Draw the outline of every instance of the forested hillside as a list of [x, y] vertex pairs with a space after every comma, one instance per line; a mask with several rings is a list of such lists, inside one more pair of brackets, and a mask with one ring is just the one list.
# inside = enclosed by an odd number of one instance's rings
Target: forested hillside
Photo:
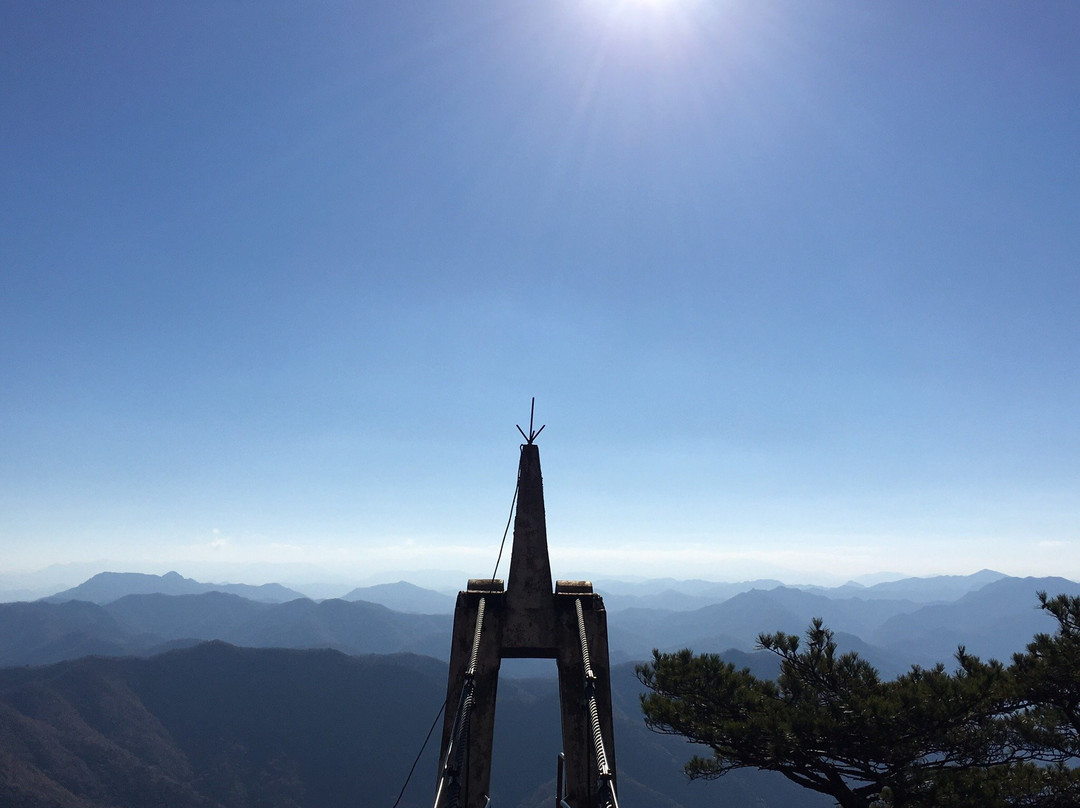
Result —
[[[241, 649], [217, 641], [144, 659], [86, 659], [38, 668], [9, 668], [0, 672], [0, 805], [22, 808], [130, 808], [168, 805], [183, 808], [325, 808], [393, 805], [445, 694], [446, 666], [433, 659], [408, 655], [350, 657], [338, 652]], [[613, 670], [620, 791], [626, 805], [705, 808], [720, 799], [733, 808], [790, 805], [798, 790], [776, 777], [749, 772], [717, 787], [687, 783], [680, 767], [686, 744], [647, 731], [640, 717], [637, 680], [628, 665]], [[506, 808], [538, 808], [552, 804], [558, 746], [558, 702], [553, 683], [506, 679], [499, 694], [493, 792]], [[433, 796], [436, 750], [429, 745], [402, 800], [402, 808], [427, 808]]]

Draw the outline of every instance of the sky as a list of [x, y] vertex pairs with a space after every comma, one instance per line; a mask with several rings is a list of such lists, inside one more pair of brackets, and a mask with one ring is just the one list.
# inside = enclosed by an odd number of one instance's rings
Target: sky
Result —
[[883, 571], [925, 576], [979, 571], [1080, 578], [1080, 12], [1076, 2], [701, 0], [411, 0], [104, 3], [2, 3], [0, 11], [0, 574], [92, 561], [115, 569], [249, 580], [277, 564], [363, 579], [441, 569], [490, 576], [512, 501], [520, 436], [535, 396], [553, 574], [827, 582]]

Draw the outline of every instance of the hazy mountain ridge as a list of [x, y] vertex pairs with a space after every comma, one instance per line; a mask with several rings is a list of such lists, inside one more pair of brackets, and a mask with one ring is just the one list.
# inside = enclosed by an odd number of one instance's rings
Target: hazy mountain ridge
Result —
[[422, 614], [452, 614], [456, 604], [456, 598], [442, 593], [420, 587], [405, 581], [401, 581], [394, 583], [380, 584], [355, 588], [342, 596], [342, 600], [350, 601], [361, 600], [382, 605], [399, 612]]
[[29, 603], [21, 602], [0, 604], [0, 666], [35, 664], [71, 659], [93, 654], [104, 655], [117, 655], [131, 653], [132, 638], [113, 616], [98, 605], [77, 601], [58, 604], [37, 602]]
[[[356, 599], [379, 603], [395, 610], [417, 613], [448, 613], [453, 611], [454, 593], [467, 578], [466, 573], [417, 573], [422, 578], [392, 583], [377, 583], [351, 587], [341, 583], [286, 585], [274, 583], [260, 585], [203, 583], [172, 572], [163, 576], [138, 573], [90, 572], [91, 577], [76, 585], [55, 586], [56, 581], [96, 565], [61, 565], [34, 574], [0, 575], [0, 602], [47, 598], [63, 600], [80, 599], [103, 604], [129, 594], [197, 594], [210, 591], [223, 591], [257, 600], [281, 602], [302, 597]], [[604, 596], [609, 613], [629, 608], [655, 608], [678, 611], [690, 611], [724, 601], [741, 593], [756, 589], [768, 591], [780, 587], [799, 589], [832, 598], [911, 600], [920, 603], [954, 600], [988, 583], [1008, 576], [989, 569], [970, 575], [894, 578], [868, 586], [855, 582], [832, 587], [807, 584], [786, 584], [774, 578], [729, 582], [666, 578], [635, 581], [594, 578], [595, 590]], [[427, 580], [437, 578], [454, 582], [451, 586], [433, 589]], [[263, 577], [272, 570], [262, 570]]]
[[627, 610], [609, 615], [611, 646], [631, 658], [645, 658], [654, 646], [667, 651], [688, 647], [700, 652], [720, 652], [732, 648], [749, 650], [755, 647], [760, 634], [780, 631], [801, 635], [813, 617], [821, 617], [835, 630], [865, 638], [880, 625], [895, 615], [917, 611], [921, 606], [909, 601], [834, 599], [793, 588], [779, 587], [768, 591], [754, 589], [737, 595], [723, 602], [690, 612], [659, 612], [643, 610]]
[[[1061, 578], [1007, 578], [987, 570], [960, 580], [913, 579], [889, 582], [888, 592], [918, 591], [924, 595], [963, 592], [955, 601], [926, 603], [850, 596], [860, 588], [810, 591], [791, 587], [745, 590], [718, 603], [691, 610], [634, 607], [608, 612], [611, 661], [646, 660], [654, 647], [666, 650], [688, 647], [698, 651], [754, 650], [760, 632], [803, 633], [812, 618], [818, 617], [888, 676], [902, 672], [914, 664], [950, 663], [960, 643], [976, 655], [1005, 659], [1025, 646], [1035, 633], [1052, 627], [1037, 608], [1036, 591], [1080, 592], [1080, 584]], [[450, 614], [412, 614], [361, 601], [328, 600], [317, 603], [301, 598], [283, 603], [256, 602], [234, 594], [212, 591], [197, 595], [127, 594], [103, 606], [77, 601], [0, 604], [0, 664], [42, 664], [94, 654], [107, 656], [140, 655], [215, 639], [248, 647], [333, 648], [353, 654], [388, 654], [402, 650], [444, 659], [449, 649]], [[420, 588], [403, 583], [365, 590], [400, 597]], [[692, 587], [705, 592], [708, 583], [695, 581]], [[827, 592], [843, 593], [844, 597], [830, 597]]]
[[[689, 611], [635, 607], [609, 612], [610, 654], [613, 662], [647, 659], [654, 647], [669, 651], [688, 646], [699, 652], [753, 651], [759, 634], [780, 631], [801, 635], [813, 618], [821, 616], [830, 628], [889, 676], [915, 665], [950, 664], [958, 644], [981, 656], [1005, 659], [1025, 646], [1035, 633], [1051, 627], [1037, 607], [1036, 591], [1074, 593], [1080, 585], [1062, 578], [1010, 578], [986, 571], [964, 579], [936, 583], [926, 579], [890, 582], [888, 592], [921, 591], [922, 595], [965, 592], [954, 600], [922, 603], [912, 600], [853, 597], [851, 587], [814, 591], [784, 586], [744, 591], [717, 603]], [[449, 649], [451, 614], [409, 614], [364, 601], [294, 599], [283, 603], [260, 602], [213, 590], [199, 595], [129, 594], [101, 606], [81, 601], [0, 604], [0, 665], [42, 664], [89, 655], [147, 654], [208, 640], [220, 640], [249, 647], [334, 648], [350, 654], [412, 652], [445, 659]], [[417, 593], [411, 584], [368, 589], [397, 597]], [[692, 582], [701, 592], [707, 582]], [[844, 597], [829, 597], [826, 592], [844, 593]], [[659, 592], [670, 582], [657, 582]]]
[[705, 606], [722, 602], [743, 592], [753, 589], [771, 589], [784, 585], [781, 581], [772, 579], [758, 579], [740, 582], [713, 582], [697, 579], [681, 580], [666, 578], [632, 582], [613, 580], [594, 580], [594, 588], [604, 597], [606, 610], [610, 613], [632, 608], [680, 611], [691, 611]]
[[718, 604], [744, 593], [755, 590], [772, 591], [779, 588], [799, 590], [833, 599], [843, 599], [909, 601], [920, 604], [955, 600], [992, 582], [1008, 577], [1002, 573], [990, 570], [983, 570], [970, 575], [952, 575], [928, 577], [910, 577], [878, 583], [868, 586], [853, 582], [833, 587], [804, 584], [785, 584], [778, 580], [768, 579], [723, 583], [700, 580], [652, 579], [638, 582], [594, 581], [597, 591], [603, 595], [609, 613], [631, 608], [656, 608], [675, 611], [693, 611], [705, 606]]
[[[349, 657], [336, 652], [238, 648], [217, 642], [143, 659], [86, 659], [44, 667], [0, 670], [0, 804], [32, 808], [133, 808], [149, 804], [196, 808], [246, 808], [251, 805], [292, 808], [392, 805], [445, 693], [446, 666], [432, 659], [408, 655]], [[636, 707], [640, 686], [628, 666], [611, 671], [621, 792], [625, 802], [669, 808], [707, 808], [719, 800], [736, 808], [823, 804], [779, 777], [740, 771], [720, 783], [687, 785], [680, 769], [690, 750], [681, 740], [648, 732]], [[551, 682], [508, 682], [500, 688], [496, 726], [497, 747], [492, 792], [506, 808], [537, 808], [550, 804], [554, 793], [555, 756], [559, 747], [557, 693]], [[434, 789], [436, 748], [428, 746], [401, 804], [403, 808], [429, 807]]]
[[[244, 808], [251, 803], [286, 808], [392, 803], [400, 784], [385, 782], [396, 765], [405, 771], [435, 713], [419, 705], [438, 705], [445, 694], [445, 659], [450, 643], [450, 615], [407, 614], [362, 601], [296, 599], [283, 603], [258, 602], [232, 594], [211, 592], [196, 595], [130, 594], [104, 605], [79, 601], [0, 604], [0, 665], [22, 665], [83, 657], [45, 667], [0, 668], [0, 803], [23, 807], [124, 808], [152, 804], [197, 808]], [[629, 608], [609, 614], [612, 662], [647, 658], [653, 646], [715, 652], [765, 678], [776, 674], [776, 656], [753, 649], [759, 632], [802, 633], [813, 616], [826, 619], [842, 651], [855, 650], [889, 677], [917, 663], [949, 662], [959, 643], [978, 655], [1004, 658], [1053, 625], [1037, 607], [1036, 592], [1080, 594], [1080, 584], [1063, 578], [995, 578], [977, 587], [950, 581], [956, 600], [925, 603], [901, 599], [861, 599], [842, 586], [843, 598], [794, 587], [754, 588], [693, 611]], [[641, 721], [632, 664], [612, 664], [612, 682], [621, 793], [627, 803], [687, 808], [828, 804], [785, 783], [748, 771], [715, 783], [686, 783], [680, 767], [695, 750], [680, 740], [650, 733]], [[505, 750], [535, 749], [539, 760], [508, 750], [498, 753], [493, 788], [509, 808], [540, 808], [551, 803], [554, 758], [559, 746], [555, 679], [514, 680], [508, 672], [500, 687], [496, 743]], [[427, 805], [435, 764], [429, 749], [414, 789], [402, 806]], [[386, 712], [387, 705], [408, 705], [402, 716]], [[406, 649], [426, 654], [379, 656]], [[925, 593], [943, 588], [916, 583]], [[171, 645], [182, 649], [152, 655]]]
[[1037, 593], [1080, 595], [1080, 583], [1057, 577], [1040, 578], [1002, 578], [968, 594], [953, 603], [928, 605], [912, 613], [896, 615], [881, 625], [868, 639], [874, 644], [923, 664], [928, 660], [949, 656], [962, 644], [972, 654], [1006, 660], [1014, 652], [1021, 651], [1037, 632], [1052, 631], [1054, 621], [1038, 608]]
[[182, 576], [173, 570], [162, 576], [138, 573], [101, 572], [79, 585], [44, 599], [56, 602], [78, 600], [104, 605], [127, 595], [140, 594], [188, 595], [216, 592], [228, 593], [256, 601], [278, 603], [305, 597], [301, 593], [276, 583], [269, 583], [260, 585], [203, 583]]
[[1023, 649], [1037, 632], [1052, 630], [1054, 622], [1038, 608], [1037, 592], [1080, 594], [1080, 584], [1061, 578], [1003, 578], [996, 578], [952, 602], [921, 604], [903, 600], [832, 598], [788, 587], [745, 592], [722, 603], [691, 612], [657, 612], [630, 610], [609, 615], [612, 653], [640, 659], [650, 650], [641, 643], [652, 637], [654, 646], [666, 651], [689, 647], [699, 652], [721, 652], [733, 648], [747, 651], [755, 647], [758, 634], [779, 631], [801, 635], [814, 617], [819, 617], [841, 638], [846, 635], [854, 639], [840, 642], [842, 650], [857, 650], [890, 677], [906, 670], [913, 664], [929, 666], [939, 662], [951, 665], [959, 644], [975, 655], [1005, 660]]
[[351, 654], [413, 652], [441, 658], [449, 654], [452, 618], [444, 615], [405, 615], [375, 604], [334, 600], [317, 603], [304, 599], [281, 604], [260, 603], [224, 593], [212, 592], [199, 595], [129, 595], [104, 606], [79, 601], [0, 604], [0, 666], [46, 664], [93, 654], [108, 656], [149, 654], [177, 643], [219, 640], [250, 647], [333, 648]]
[[[909, 600], [922, 603], [955, 600], [986, 585], [1009, 576], [993, 570], [985, 569], [970, 575], [947, 575], [928, 577], [911, 577], [878, 583], [871, 586], [848, 585], [830, 590], [838, 594], [849, 588], [852, 596], [864, 599], [875, 599], [879, 598]], [[801, 587], [811, 591], [818, 591], [818, 587]]]

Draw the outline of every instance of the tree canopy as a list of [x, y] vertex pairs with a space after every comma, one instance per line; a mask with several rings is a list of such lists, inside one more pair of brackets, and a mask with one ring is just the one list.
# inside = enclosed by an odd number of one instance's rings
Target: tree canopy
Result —
[[1080, 782], [1074, 767], [1080, 752], [1080, 598], [1061, 596], [1052, 599], [1040, 592], [1040, 606], [1059, 621], [1056, 633], [1039, 635], [1007, 666], [995, 660], [985, 662], [959, 648], [956, 669], [915, 667], [893, 680], [883, 680], [874, 667], [854, 653], [838, 653], [833, 633], [816, 618], [804, 638], [783, 633], [760, 635], [759, 647], [778, 655], [779, 673], [775, 680], [762, 679], [711, 654], [654, 652], [653, 662], [638, 667], [638, 676], [648, 689], [641, 701], [647, 724], [656, 731], [679, 735], [710, 748], [712, 756], [695, 756], [685, 766], [692, 778], [714, 778], [745, 767], [776, 771], [801, 786], [832, 796], [842, 808], [969, 805], [1051, 807], [1080, 804]]

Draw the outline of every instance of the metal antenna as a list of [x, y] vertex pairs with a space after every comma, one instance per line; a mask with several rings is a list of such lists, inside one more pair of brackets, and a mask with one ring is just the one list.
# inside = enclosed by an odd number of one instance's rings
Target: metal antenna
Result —
[[532, 444], [546, 426], [546, 424], [542, 425], [539, 430], [533, 430], [534, 422], [535, 398], [534, 396], [531, 401], [530, 416], [530, 425], [529, 432], [527, 435], [520, 425], [516, 425], [518, 430], [526, 440], [528, 445]]

